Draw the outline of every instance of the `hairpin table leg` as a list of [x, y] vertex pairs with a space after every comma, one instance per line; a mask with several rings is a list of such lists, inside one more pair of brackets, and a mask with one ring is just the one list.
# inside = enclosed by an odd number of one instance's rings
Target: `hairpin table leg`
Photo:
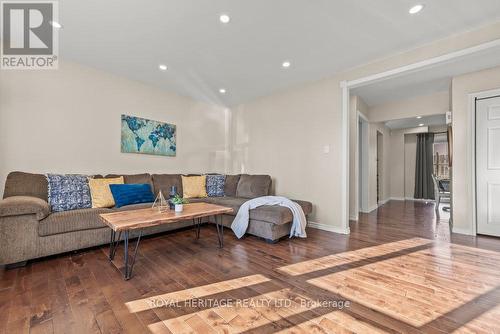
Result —
[[222, 216], [220, 215], [216, 215], [218, 216], [214, 216], [216, 225], [217, 233], [219, 244], [219, 248], [223, 248], [223, 230], [224, 228], [222, 224]]
[[118, 238], [116, 238], [116, 232], [113, 230], [111, 230], [110, 251], [109, 254], [109, 260], [114, 260], [116, 250], [120, 242], [122, 232], [120, 231], [118, 234]]
[[129, 260], [129, 231], [125, 231], [124, 240], [125, 252], [124, 259], [125, 263], [124, 272], [124, 278], [125, 280], [129, 280], [131, 278], [134, 264], [136, 259], [140, 241], [142, 236], [142, 230], [141, 230], [137, 239], [133, 255]]

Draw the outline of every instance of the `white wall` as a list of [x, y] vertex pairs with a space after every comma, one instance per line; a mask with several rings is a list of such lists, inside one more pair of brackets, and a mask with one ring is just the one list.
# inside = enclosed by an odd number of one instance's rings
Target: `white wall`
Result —
[[416, 163], [417, 141], [417, 134], [405, 134], [404, 137], [404, 195], [405, 199], [413, 199], [415, 191], [415, 179]]
[[472, 139], [472, 134], [469, 130], [473, 120], [470, 113], [469, 104], [469, 94], [500, 88], [500, 67], [496, 67], [491, 69], [463, 75], [453, 78], [452, 83], [452, 109], [453, 115], [452, 124], [453, 134], [452, 191], [453, 227], [453, 231], [458, 233], [471, 234], [473, 230], [473, 213], [471, 197], [472, 195], [472, 169], [471, 162], [474, 158], [473, 154]]
[[395, 120], [409, 118], [419, 116], [428, 116], [440, 114], [444, 114], [450, 110], [449, 91], [445, 91], [423, 96], [418, 96], [413, 98], [391, 102], [371, 107], [368, 112], [369, 119], [373, 122], [383, 122], [391, 120]]
[[[331, 81], [322, 81], [303, 86], [270, 96], [238, 107], [233, 111], [233, 172], [264, 173], [272, 175], [275, 186], [275, 193], [293, 198], [307, 200], [315, 204], [311, 220], [334, 226], [340, 226], [341, 197], [339, 171], [339, 153], [341, 149], [341, 134], [337, 126], [341, 121], [341, 114], [336, 112], [339, 90]], [[329, 147], [329, 153], [324, 153], [325, 146]]]
[[390, 176], [390, 197], [394, 199], [404, 199], [405, 196], [404, 191], [404, 178], [405, 172], [404, 155], [405, 157], [404, 132], [402, 131], [392, 131], [390, 138], [390, 151], [391, 151], [389, 159], [390, 161], [390, 167], [391, 171]]
[[[7, 173], [14, 170], [34, 172], [78, 173], [203, 172], [218, 171], [223, 172], [225, 167], [225, 110], [220, 107], [208, 105], [133, 81], [72, 63], [60, 63], [60, 70], [34, 71], [1, 71], [0, 82], [0, 191], [2, 194]], [[155, 120], [177, 124], [177, 156], [173, 157], [120, 153], [120, 142], [121, 114], [133, 115]]]

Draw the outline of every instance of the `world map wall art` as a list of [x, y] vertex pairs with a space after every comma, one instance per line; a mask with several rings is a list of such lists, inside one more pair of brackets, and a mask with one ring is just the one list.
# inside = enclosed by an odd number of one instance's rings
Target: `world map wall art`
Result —
[[164, 123], [132, 116], [122, 115], [121, 118], [121, 152], [126, 153], [136, 153], [157, 155], [170, 156], [176, 156], [176, 126], [172, 124]]

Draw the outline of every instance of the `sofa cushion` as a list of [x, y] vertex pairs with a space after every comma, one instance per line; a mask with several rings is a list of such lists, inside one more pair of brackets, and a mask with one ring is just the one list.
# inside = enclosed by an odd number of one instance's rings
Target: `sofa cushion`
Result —
[[140, 204], [136, 204], [126, 205], [119, 208], [112, 208], [113, 212], [126, 211], [142, 209], [151, 208], [153, 204], [154, 203], [138, 203]]
[[15, 171], [10, 173], [9, 173], [6, 179], [3, 198], [14, 196], [29, 196], [39, 198], [45, 201], [48, 201], [48, 185], [46, 176], [42, 174], [34, 174]]
[[254, 198], [268, 195], [270, 190], [271, 184], [271, 177], [267, 175], [247, 175], [245, 174], [240, 177], [236, 191], [236, 197], [249, 198]]
[[56, 212], [80, 209], [89, 208], [92, 206], [91, 197], [88, 181], [88, 176], [75, 174], [47, 174], [48, 186], [48, 201], [52, 212]]
[[165, 198], [167, 199], [170, 192], [172, 186], [175, 186], [177, 190], [177, 194], [183, 196], [182, 180], [180, 174], [153, 174], [152, 177], [154, 188], [155, 195], [161, 190]]
[[230, 215], [236, 215], [241, 205], [247, 201], [248, 199], [243, 198], [231, 197], [209, 197], [211, 198], [203, 199], [202, 202], [206, 202], [214, 204], [232, 208], [234, 212]]
[[46, 236], [77, 231], [101, 228], [107, 227], [100, 219], [99, 214], [104, 213], [112, 212], [112, 209], [102, 208], [90, 208], [88, 209], [82, 209], [67, 211], [53, 213], [38, 223], [38, 234], [41, 236]]
[[152, 177], [153, 176], [148, 173], [144, 173], [140, 174], [128, 174], [123, 175], [115, 174], [109, 174], [104, 177], [109, 178], [117, 178], [121, 176], [123, 176], [125, 185], [126, 184], [149, 184], [151, 187], [152, 192], [153, 190], [153, 184]]
[[26, 196], [12, 196], [7, 198], [0, 201], [0, 217], [23, 215], [31, 214], [35, 214], [37, 219], [40, 220], [48, 216], [50, 212], [50, 208], [48, 203], [46, 201], [36, 197]]
[[237, 187], [240, 177], [240, 175], [226, 175], [226, 177], [224, 187], [224, 195], [229, 197], [233, 197], [236, 196], [236, 191]]

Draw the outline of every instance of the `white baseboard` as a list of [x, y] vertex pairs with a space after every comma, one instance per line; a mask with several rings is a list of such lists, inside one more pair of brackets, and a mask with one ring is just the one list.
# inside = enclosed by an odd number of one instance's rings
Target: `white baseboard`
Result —
[[[370, 207], [366, 210], [362, 210], [361, 207], [359, 211], [363, 213], [370, 213], [375, 210], [380, 206], [384, 205], [385, 204], [392, 199], [390, 198], [385, 199], [378, 202], [380, 203], [374, 205]], [[352, 219], [351, 217], [351, 220], [358, 220], [356, 219]]]
[[389, 201], [390, 200], [400, 201], [404, 201], [407, 199], [403, 197], [390, 197]]
[[366, 210], [364, 210], [360, 209], [360, 212], [365, 213], [369, 213], [377, 209], [378, 207], [378, 205], [374, 205], [370, 207]]
[[472, 231], [470, 229], [466, 228], [461, 228], [453, 226], [452, 229], [452, 233], [467, 235], [473, 235]]
[[342, 234], [349, 234], [350, 232], [350, 230], [348, 226], [346, 229], [340, 227], [314, 222], [309, 221], [307, 225], [309, 227], [321, 230], [337, 233]]
[[349, 218], [349, 220], [356, 221], [360, 220], [359, 219], [359, 215], [350, 215]]
[[405, 200], [410, 201], [429, 202], [435, 202], [435, 200], [433, 199], [418, 199], [411, 197], [406, 197], [408, 198], [405, 198]]
[[378, 205], [380, 206], [385, 204], [391, 199], [389, 198], [379, 201]]

